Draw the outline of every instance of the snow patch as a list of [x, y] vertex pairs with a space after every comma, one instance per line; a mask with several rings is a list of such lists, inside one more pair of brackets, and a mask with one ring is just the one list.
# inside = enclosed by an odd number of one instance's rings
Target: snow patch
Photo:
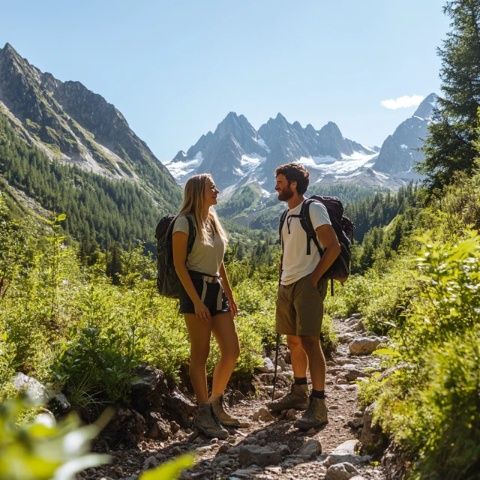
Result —
[[179, 179], [189, 174], [195, 170], [203, 161], [203, 156], [202, 152], [198, 152], [193, 159], [183, 161], [179, 161], [175, 162], [171, 161], [164, 165], [168, 168], [168, 169], [174, 178]]

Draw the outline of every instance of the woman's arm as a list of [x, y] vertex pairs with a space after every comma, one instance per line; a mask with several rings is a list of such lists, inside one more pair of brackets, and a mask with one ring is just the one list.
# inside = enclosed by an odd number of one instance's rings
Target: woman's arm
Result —
[[223, 262], [222, 263], [220, 267], [220, 276], [222, 279], [222, 285], [226, 296], [227, 296], [233, 316], [236, 316], [238, 312], [238, 309], [233, 297], [233, 293], [231, 289], [227, 273]]
[[188, 234], [181, 231], [177, 231], [173, 233], [172, 238], [173, 260], [176, 273], [181, 283], [191, 300], [194, 306], [196, 315], [203, 319], [209, 319], [212, 318], [208, 309], [201, 300], [196, 290], [186, 267], [187, 250]]

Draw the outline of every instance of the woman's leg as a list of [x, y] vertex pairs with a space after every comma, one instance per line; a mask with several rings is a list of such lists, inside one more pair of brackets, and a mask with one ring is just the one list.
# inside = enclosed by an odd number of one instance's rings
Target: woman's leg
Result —
[[211, 399], [214, 399], [222, 395], [224, 391], [232, 373], [239, 355], [239, 344], [234, 322], [231, 312], [216, 314], [212, 319], [212, 331], [218, 343], [221, 355], [220, 359], [215, 367], [213, 377]]
[[201, 320], [194, 314], [185, 314], [185, 319], [190, 339], [191, 348], [189, 370], [190, 378], [196, 397], [198, 404], [205, 404], [208, 400], [208, 392], [206, 370], [206, 364], [209, 353], [213, 320]]

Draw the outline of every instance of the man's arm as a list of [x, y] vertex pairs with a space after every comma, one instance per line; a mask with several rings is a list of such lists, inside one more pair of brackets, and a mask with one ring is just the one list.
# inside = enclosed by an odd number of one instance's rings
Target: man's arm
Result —
[[324, 251], [318, 264], [313, 272], [311, 277], [312, 283], [316, 286], [318, 282], [337, 258], [341, 251], [341, 247], [333, 227], [329, 224], [320, 225], [316, 230], [317, 238], [323, 247]]

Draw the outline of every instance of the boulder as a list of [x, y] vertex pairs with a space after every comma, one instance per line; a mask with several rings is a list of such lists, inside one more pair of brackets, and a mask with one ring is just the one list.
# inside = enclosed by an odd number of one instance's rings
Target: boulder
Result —
[[158, 410], [165, 406], [165, 399], [169, 392], [167, 382], [164, 374], [161, 370], [148, 366], [142, 366], [137, 369], [135, 378], [131, 384], [131, 392], [132, 406], [138, 411], [143, 414], [153, 410]]
[[275, 368], [274, 367], [274, 362], [268, 357], [264, 357], [263, 360], [263, 365], [259, 367], [257, 367], [257, 370], [262, 373], [273, 373]]
[[196, 411], [196, 407], [194, 403], [190, 400], [179, 390], [175, 388], [166, 396], [165, 400], [166, 406], [171, 414], [175, 417], [178, 422], [181, 425], [185, 427], [190, 426], [194, 415]]
[[259, 466], [276, 465], [282, 461], [282, 455], [280, 451], [272, 448], [269, 446], [262, 446], [254, 444], [240, 447], [239, 456], [239, 461], [241, 466], [244, 467], [255, 464]]
[[375, 403], [373, 403], [365, 409], [363, 417], [363, 426], [360, 435], [361, 453], [366, 453], [376, 457], [380, 457], [387, 444], [386, 436], [383, 434], [379, 425], [373, 423], [373, 415], [375, 408]]
[[299, 450], [295, 454], [299, 456], [306, 460], [314, 460], [317, 456], [321, 454], [322, 450], [321, 443], [317, 440], [311, 439], [301, 446]]
[[164, 419], [163, 419], [160, 413], [156, 412], [149, 412], [146, 416], [147, 427], [147, 431], [146, 436], [153, 439], [164, 440], [168, 439], [172, 433], [171, 424]]
[[274, 418], [271, 412], [265, 407], [262, 407], [252, 415], [252, 420], [257, 421], [268, 422], [273, 420]]
[[46, 386], [45, 386], [33, 377], [30, 377], [20, 372], [15, 374], [13, 381], [13, 385], [16, 390], [20, 392], [26, 392], [31, 399], [35, 402], [39, 404], [46, 405], [52, 396], [49, 392]]
[[347, 462], [331, 465], [327, 470], [325, 480], [350, 480], [351, 478], [356, 476], [359, 472], [354, 466]]
[[368, 355], [378, 348], [378, 347], [382, 342], [380, 338], [374, 337], [360, 337], [352, 341], [349, 345], [349, 350], [351, 355]]
[[102, 431], [100, 435], [101, 439], [106, 441], [110, 446], [114, 447], [118, 445], [131, 446], [136, 446], [138, 442], [144, 438], [146, 428], [146, 424], [145, 420], [141, 414], [132, 409], [124, 408], [118, 408], [113, 417], [107, 425]]

